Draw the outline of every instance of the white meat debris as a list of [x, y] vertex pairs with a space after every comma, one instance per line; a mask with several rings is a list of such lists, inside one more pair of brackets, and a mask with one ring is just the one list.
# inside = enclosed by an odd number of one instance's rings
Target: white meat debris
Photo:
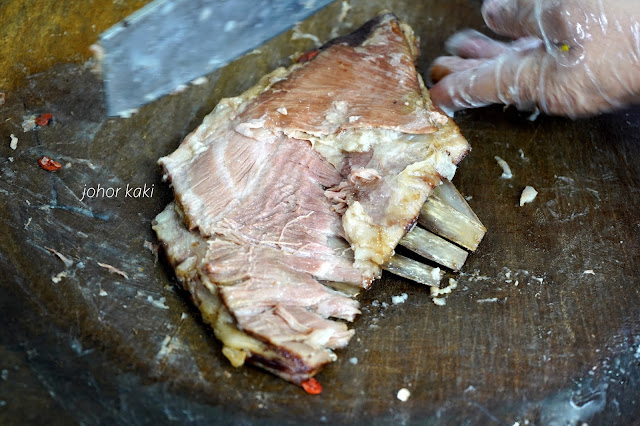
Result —
[[443, 294], [448, 294], [452, 292], [456, 287], [457, 289], [457, 282], [454, 278], [449, 278], [449, 283], [446, 287], [442, 288], [441, 288], [434, 286], [430, 287], [430, 293], [432, 297], [436, 297]]
[[520, 198], [520, 206], [523, 206], [524, 204], [532, 202], [536, 197], [538, 193], [534, 188], [530, 186], [526, 186], [523, 191]]
[[438, 281], [440, 280], [442, 276], [441, 270], [438, 266], [431, 271], [431, 275], [433, 280]]
[[481, 299], [477, 300], [477, 303], [488, 303], [497, 302], [498, 300], [498, 298], [496, 297], [491, 298]]
[[432, 299], [433, 303], [439, 306], [443, 306], [446, 305], [446, 300], [445, 298], [441, 298], [435, 297], [433, 298]]
[[51, 281], [56, 284], [60, 282], [64, 277], [68, 277], [67, 273], [66, 271], [62, 271], [54, 276], [52, 276]]
[[402, 293], [401, 295], [397, 296], [392, 296], [392, 303], [395, 304], [399, 304], [403, 303], [407, 300], [408, 296], [407, 293]]
[[36, 125], [35, 121], [36, 117], [36, 115], [30, 115], [28, 116], [24, 116], [23, 119], [22, 126], [23, 132], [27, 132], [34, 129]]
[[14, 134], [10, 134], [10, 140], [11, 138], [10, 147], [13, 150], [17, 149], [18, 139]]
[[513, 175], [509, 166], [507, 162], [498, 156], [493, 157], [497, 162], [500, 167], [502, 168], [503, 172], [501, 176], [501, 178], [506, 179], [511, 179]]
[[405, 402], [409, 399], [410, 395], [411, 394], [409, 390], [405, 388], [401, 388], [397, 393], [397, 397], [400, 401]]
[[152, 296], [148, 295], [146, 299], [146, 300], [154, 306], [161, 309], [169, 309], [169, 308], [166, 304], [165, 306], [166, 298], [161, 296], [158, 300], [154, 300]]

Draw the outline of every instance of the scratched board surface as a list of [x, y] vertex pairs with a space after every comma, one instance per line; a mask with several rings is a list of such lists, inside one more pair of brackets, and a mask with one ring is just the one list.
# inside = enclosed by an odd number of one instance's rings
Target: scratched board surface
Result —
[[[637, 213], [640, 208], [640, 107], [583, 121], [544, 117], [529, 122], [527, 114], [495, 107], [458, 114], [455, 119], [473, 147], [454, 180], [489, 231], [458, 277], [458, 289], [446, 297], [446, 306], [434, 306], [426, 288], [388, 274], [360, 298], [363, 313], [354, 323], [356, 337], [318, 377], [325, 389], [320, 396], [308, 396], [299, 388], [253, 368], [233, 369], [221, 354], [220, 346], [173, 280], [171, 272], [155, 251], [151, 220], [173, 198], [155, 161], [172, 151], [222, 97], [237, 95], [274, 67], [288, 64], [290, 54], [313, 47], [313, 40], [286, 33], [229, 66], [210, 75], [207, 83], [155, 102], [128, 119], [106, 118], [100, 81], [86, 66], [60, 65], [30, 78], [21, 89], [9, 93], [0, 111], [0, 269], [2, 273], [0, 305], [0, 424], [148, 424], [152, 423], [219, 424], [349, 423], [354, 424], [631, 424], [640, 420], [640, 224]], [[442, 51], [445, 37], [464, 27], [483, 28], [478, 1], [455, 0], [450, 2], [352, 1], [347, 14], [338, 2], [300, 26], [301, 31], [328, 40], [334, 27], [342, 35], [386, 7], [411, 24], [422, 41], [421, 70]], [[518, 206], [519, 195], [526, 185], [534, 186], [540, 194], [530, 205]], [[24, 132], [30, 116], [51, 112], [51, 123]], [[45, 155], [60, 161], [62, 168], [51, 174], [36, 164]], [[508, 162], [514, 178], [502, 179], [495, 155]], [[402, 387], [411, 391], [406, 403], [395, 397]], [[403, 304], [393, 304], [392, 296], [408, 295]], [[99, 184], [105, 196], [88, 198]], [[10, 146], [11, 133], [18, 139], [15, 149]]]

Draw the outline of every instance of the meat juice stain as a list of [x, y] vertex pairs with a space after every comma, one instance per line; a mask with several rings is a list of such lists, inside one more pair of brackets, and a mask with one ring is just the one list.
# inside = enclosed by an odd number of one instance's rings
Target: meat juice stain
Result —
[[82, 201], [86, 198], [90, 199], [93, 198], [116, 198], [120, 197], [129, 198], [153, 198], [154, 184], [147, 186], [147, 184], [143, 184], [143, 186], [132, 186], [128, 184], [124, 187], [106, 187], [99, 184], [88, 187], [86, 183], [83, 188], [81, 200]]

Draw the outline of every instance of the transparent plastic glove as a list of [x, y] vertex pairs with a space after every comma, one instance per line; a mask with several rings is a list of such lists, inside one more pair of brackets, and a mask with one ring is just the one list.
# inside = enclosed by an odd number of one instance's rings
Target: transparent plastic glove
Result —
[[447, 42], [446, 48], [453, 56], [438, 57], [431, 66], [431, 82], [438, 82], [429, 90], [434, 103], [450, 114], [457, 110], [499, 103], [516, 106], [520, 110], [539, 110], [551, 115], [584, 116], [612, 110], [640, 101], [640, 0], [484, 0], [482, 13], [486, 23], [495, 33], [513, 38], [511, 43], [498, 42], [470, 29], [453, 35]]

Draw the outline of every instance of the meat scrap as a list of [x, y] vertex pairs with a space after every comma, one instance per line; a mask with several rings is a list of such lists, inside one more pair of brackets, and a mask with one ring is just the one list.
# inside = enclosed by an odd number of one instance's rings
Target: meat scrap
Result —
[[55, 171], [59, 170], [62, 166], [60, 163], [46, 156], [42, 156], [38, 161], [38, 163], [42, 169], [49, 171]]
[[[68, 268], [72, 266], [73, 266], [74, 261], [69, 258], [56, 250], [48, 247], [45, 247], [45, 249], [58, 257], [65, 265]], [[30, 217], [29, 222], [31, 219]]]
[[223, 346], [222, 352], [234, 366], [252, 363], [298, 385], [306, 384], [322, 367], [337, 358], [334, 351], [347, 345], [354, 332], [346, 327], [360, 312], [352, 291], [340, 291], [346, 287], [367, 289], [378, 277], [402, 236], [411, 228], [431, 190], [445, 179], [451, 179], [469, 147], [454, 123], [431, 105], [427, 90], [415, 67], [418, 48], [412, 29], [389, 13], [375, 18], [350, 35], [330, 41], [305, 61], [274, 71], [240, 96], [224, 99], [182, 143], [175, 152], [159, 160], [176, 198], [156, 217], [153, 227], [181, 285], [187, 290]]
[[51, 113], [45, 113], [40, 115], [35, 118], [35, 123], [40, 126], [47, 126], [53, 117]]
[[128, 274], [121, 270], [120, 270], [113, 266], [105, 263], [97, 262], [98, 265], [103, 268], [108, 270], [110, 272], [121, 276], [126, 279], [129, 279]]

